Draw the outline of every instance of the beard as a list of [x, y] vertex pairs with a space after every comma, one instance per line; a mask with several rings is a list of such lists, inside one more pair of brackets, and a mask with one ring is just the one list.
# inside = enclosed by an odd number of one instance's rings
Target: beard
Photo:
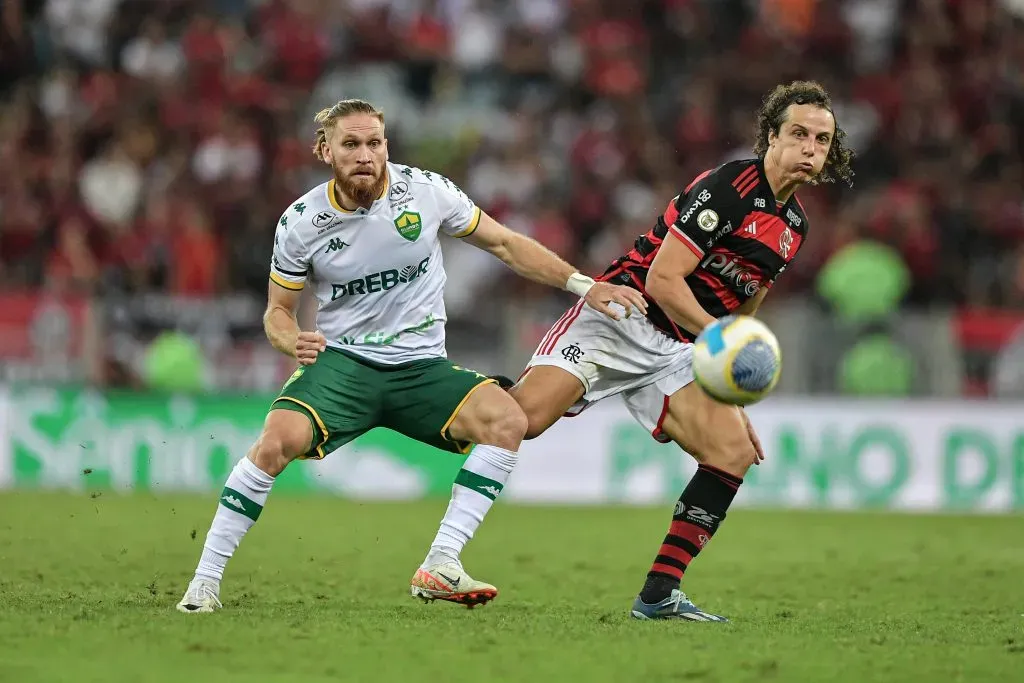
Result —
[[339, 169], [333, 168], [336, 184], [344, 196], [349, 197], [359, 204], [369, 203], [377, 199], [383, 192], [386, 180], [384, 164], [379, 173], [369, 182], [369, 176], [361, 176], [343, 175]]

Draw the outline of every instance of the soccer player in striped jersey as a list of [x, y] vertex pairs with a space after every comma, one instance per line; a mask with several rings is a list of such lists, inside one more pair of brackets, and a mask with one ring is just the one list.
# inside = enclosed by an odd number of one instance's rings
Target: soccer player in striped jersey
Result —
[[851, 179], [851, 153], [844, 145], [844, 133], [836, 124], [828, 93], [816, 82], [795, 82], [777, 87], [765, 98], [759, 113], [755, 158], [730, 162], [697, 176], [667, 207], [652, 229], [637, 239], [631, 251], [615, 261], [600, 279], [638, 289], [648, 301], [648, 314], [612, 321], [593, 314], [579, 302], [567, 311], [542, 340], [520, 381], [510, 391], [529, 417], [528, 439], [539, 435], [563, 415], [573, 416], [599, 400], [621, 393], [629, 411], [659, 442], [674, 442], [698, 460], [698, 469], [676, 503], [671, 525], [630, 613], [636, 619], [726, 620], [697, 608], [679, 588], [684, 571], [715, 533], [751, 465], [765, 458], [759, 441], [742, 409], [714, 401], [694, 383], [691, 367], [692, 343], [705, 325], [731, 312], [754, 314], [777, 279], [797, 255], [808, 234], [809, 222], [794, 192], [804, 184]]

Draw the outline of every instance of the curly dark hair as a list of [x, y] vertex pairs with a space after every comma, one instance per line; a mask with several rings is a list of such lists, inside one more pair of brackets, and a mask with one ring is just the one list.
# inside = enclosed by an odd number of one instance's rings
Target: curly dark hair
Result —
[[[794, 81], [787, 85], [779, 84], [765, 98], [757, 115], [757, 131], [754, 152], [761, 159], [767, 153], [769, 132], [778, 135], [786, 116], [788, 107], [793, 104], [809, 104], [823, 108], [834, 114], [830, 96], [822, 85], [814, 81]], [[835, 132], [823, 170], [812, 182], [812, 184], [835, 182], [838, 178], [851, 187], [854, 173], [850, 165], [856, 153], [846, 147], [846, 133], [839, 126], [837, 121]]]

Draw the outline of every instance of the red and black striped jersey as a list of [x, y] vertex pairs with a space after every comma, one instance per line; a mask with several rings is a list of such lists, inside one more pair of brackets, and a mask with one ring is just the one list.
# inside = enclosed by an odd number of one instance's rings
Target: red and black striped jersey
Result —
[[704, 310], [716, 318], [729, 314], [764, 287], [770, 287], [797, 254], [808, 232], [808, 220], [795, 194], [785, 203], [777, 203], [764, 173], [763, 162], [758, 158], [730, 162], [701, 174], [679, 195], [673, 198], [652, 229], [637, 239], [632, 249], [609, 267], [600, 279], [634, 287], [644, 293], [649, 302], [648, 317], [653, 324], [668, 335], [683, 341], [693, 341], [693, 335], [677, 326], [645, 292], [647, 272], [664, 240], [670, 232], [700, 258], [699, 266], [685, 280]]

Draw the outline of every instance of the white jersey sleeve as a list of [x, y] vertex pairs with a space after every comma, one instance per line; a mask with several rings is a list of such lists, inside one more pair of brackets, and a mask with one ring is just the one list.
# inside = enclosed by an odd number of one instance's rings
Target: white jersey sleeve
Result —
[[480, 221], [481, 211], [469, 197], [454, 183], [443, 176], [433, 174], [438, 182], [434, 182], [433, 186], [440, 214], [440, 228], [447, 235], [460, 238], [468, 236], [475, 231]]
[[277, 226], [274, 241], [273, 255], [271, 260], [270, 279], [280, 286], [293, 291], [303, 290], [309, 270], [309, 256], [308, 249], [300, 234], [297, 223], [300, 217], [295, 214], [294, 207], [282, 216]]

